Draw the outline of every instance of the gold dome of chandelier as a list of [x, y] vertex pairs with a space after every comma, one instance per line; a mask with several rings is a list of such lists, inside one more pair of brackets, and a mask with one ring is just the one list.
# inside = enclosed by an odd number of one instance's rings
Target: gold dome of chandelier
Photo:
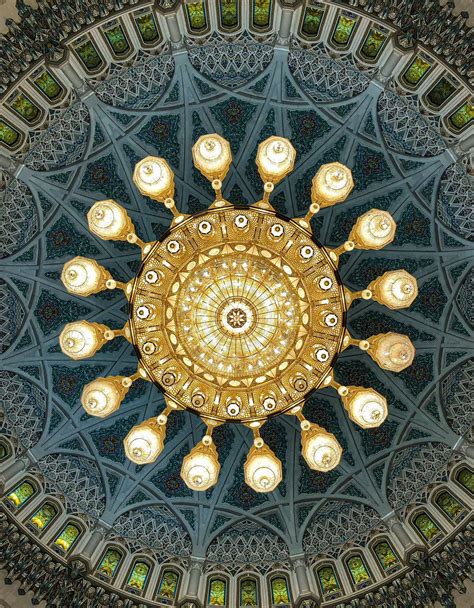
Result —
[[82, 403], [88, 414], [104, 418], [117, 410], [133, 382], [139, 378], [155, 383], [164, 392], [166, 407], [161, 414], [132, 428], [124, 441], [127, 457], [139, 465], [155, 462], [164, 446], [167, 418], [175, 410], [189, 410], [199, 415], [208, 428], [203, 438], [183, 460], [181, 476], [190, 489], [203, 491], [217, 483], [220, 466], [212, 429], [225, 422], [241, 422], [253, 431], [254, 441], [245, 464], [245, 481], [257, 492], [271, 492], [282, 480], [282, 464], [260, 436], [260, 430], [268, 417], [278, 414], [296, 415], [301, 425], [302, 453], [309, 467], [325, 473], [339, 464], [343, 450], [334, 435], [303, 417], [304, 400], [313, 390], [330, 386], [337, 390], [350, 419], [363, 428], [378, 427], [388, 414], [386, 399], [371, 388], [339, 385], [332, 372], [337, 354], [351, 345], [358, 346], [383, 368], [398, 373], [412, 363], [415, 351], [409, 337], [391, 332], [359, 340], [351, 338], [346, 327], [346, 312], [355, 298], [372, 299], [393, 309], [409, 307], [417, 295], [417, 280], [403, 269], [387, 272], [362, 291], [353, 293], [343, 286], [337, 270], [340, 255], [355, 248], [379, 250], [393, 240], [397, 225], [386, 211], [372, 209], [358, 218], [346, 242], [334, 250], [322, 247], [313, 238], [309, 220], [321, 209], [344, 201], [354, 187], [350, 169], [337, 162], [321, 166], [313, 179], [310, 207], [305, 217], [289, 219], [277, 214], [269, 201], [274, 186], [293, 170], [296, 154], [289, 140], [272, 136], [259, 145], [256, 162], [264, 185], [263, 199], [248, 207], [234, 205], [222, 198], [222, 182], [233, 160], [229, 143], [216, 133], [200, 137], [193, 148], [194, 165], [212, 184], [216, 198], [207, 211], [192, 216], [179, 213], [174, 202], [174, 176], [166, 160], [148, 156], [137, 164], [132, 179], [142, 194], [164, 204], [174, 214], [170, 229], [161, 240], [147, 244], [140, 240], [126, 211], [112, 199], [95, 203], [87, 214], [90, 231], [104, 240], [125, 240], [141, 247], [143, 261], [136, 277], [126, 284], [114, 280], [108, 271], [92, 260], [78, 256], [65, 265], [61, 278], [69, 293], [86, 296], [108, 289], [122, 288], [130, 304], [130, 318], [122, 330], [112, 330], [101, 324], [82, 321], [66, 325], [59, 339], [63, 352], [75, 360], [92, 356], [107, 341], [122, 335], [135, 346], [139, 361], [137, 372], [129, 377], [98, 378], [84, 387]]

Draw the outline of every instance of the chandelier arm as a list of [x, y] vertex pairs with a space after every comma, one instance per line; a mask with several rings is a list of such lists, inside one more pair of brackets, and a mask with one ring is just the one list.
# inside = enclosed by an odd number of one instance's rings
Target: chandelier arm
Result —
[[347, 311], [356, 299], [361, 299], [368, 300], [372, 299], [373, 295], [372, 291], [370, 289], [366, 289], [359, 291], [355, 292], [351, 292], [347, 287], [344, 287], [344, 292]]
[[337, 268], [339, 264], [339, 259], [342, 254], [352, 251], [355, 247], [354, 241], [348, 240], [343, 243], [343, 244], [336, 248], [332, 249], [326, 248], [330, 258]]

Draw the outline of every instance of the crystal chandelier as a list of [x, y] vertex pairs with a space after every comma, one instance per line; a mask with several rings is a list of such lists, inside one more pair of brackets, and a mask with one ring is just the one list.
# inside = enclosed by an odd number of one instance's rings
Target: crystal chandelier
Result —
[[417, 296], [417, 280], [403, 269], [386, 272], [362, 291], [352, 292], [342, 285], [337, 269], [341, 254], [356, 249], [380, 250], [394, 239], [396, 225], [389, 212], [373, 209], [359, 216], [346, 242], [336, 249], [324, 248], [314, 239], [309, 220], [323, 208], [343, 202], [354, 188], [351, 170], [337, 162], [321, 166], [312, 180], [311, 203], [306, 216], [289, 219], [278, 214], [269, 201], [274, 188], [294, 167], [296, 152], [288, 139], [272, 136], [259, 145], [256, 161], [264, 186], [262, 199], [248, 207], [231, 203], [222, 197], [222, 183], [233, 160], [229, 143], [216, 133], [200, 137], [193, 148], [194, 166], [211, 182], [216, 198], [207, 210], [192, 216], [178, 212], [174, 199], [174, 176], [165, 159], [147, 156], [136, 165], [132, 179], [141, 193], [163, 204], [174, 214], [169, 231], [159, 241], [146, 243], [139, 238], [125, 209], [111, 199], [94, 203], [87, 215], [90, 231], [104, 240], [125, 240], [141, 247], [142, 263], [136, 276], [126, 284], [117, 281], [95, 261], [79, 256], [65, 264], [61, 278], [69, 293], [86, 296], [108, 289], [122, 289], [129, 302], [129, 320], [120, 331], [101, 324], [82, 321], [66, 324], [59, 339], [63, 353], [76, 360], [93, 356], [107, 341], [122, 336], [134, 345], [138, 359], [138, 371], [129, 377], [117, 376], [96, 379], [85, 386], [81, 398], [84, 409], [92, 416], [107, 417], [117, 410], [134, 381], [139, 378], [155, 383], [164, 393], [166, 407], [161, 414], [132, 428], [124, 440], [127, 458], [140, 465], [154, 462], [163, 450], [168, 416], [174, 411], [187, 410], [199, 415], [208, 429], [202, 439], [183, 460], [181, 476], [190, 489], [203, 491], [216, 484], [220, 467], [212, 430], [225, 422], [238, 422], [252, 429], [254, 440], [245, 464], [245, 481], [257, 492], [273, 491], [282, 480], [282, 464], [259, 434], [268, 417], [280, 414], [297, 416], [301, 426], [303, 455], [310, 469], [327, 472], [339, 464], [343, 451], [335, 436], [303, 416], [305, 397], [318, 388], [333, 387], [338, 393], [350, 419], [364, 429], [377, 427], [387, 418], [387, 400], [371, 388], [340, 385], [333, 376], [336, 356], [349, 346], [358, 346], [384, 369], [399, 373], [413, 362], [415, 350], [408, 336], [390, 332], [359, 340], [352, 337], [346, 328], [346, 314], [355, 298], [372, 299], [393, 309], [409, 307]]

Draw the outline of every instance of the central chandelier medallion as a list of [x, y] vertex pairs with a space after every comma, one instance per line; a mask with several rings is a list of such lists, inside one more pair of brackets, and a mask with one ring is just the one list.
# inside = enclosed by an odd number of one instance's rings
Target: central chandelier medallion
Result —
[[220, 466], [212, 434], [215, 427], [226, 422], [239, 422], [251, 428], [254, 438], [245, 466], [245, 482], [258, 492], [272, 492], [282, 479], [282, 464], [260, 436], [260, 429], [271, 415], [286, 414], [297, 416], [302, 430], [302, 454], [311, 469], [326, 472], [338, 465], [343, 451], [335, 436], [303, 416], [304, 401], [313, 390], [328, 387], [336, 389], [351, 420], [365, 429], [381, 425], [388, 413], [386, 399], [371, 388], [339, 385], [333, 375], [337, 354], [352, 344], [367, 352], [382, 368], [397, 372], [412, 364], [415, 352], [409, 337], [391, 332], [359, 340], [351, 337], [346, 326], [346, 313], [355, 298], [373, 299], [394, 309], [410, 306], [417, 294], [417, 280], [403, 269], [387, 272], [360, 292], [351, 292], [343, 285], [337, 271], [340, 254], [355, 249], [381, 249], [394, 239], [396, 224], [388, 212], [372, 209], [359, 217], [346, 242], [335, 250], [323, 247], [314, 239], [309, 221], [321, 209], [344, 201], [353, 189], [352, 171], [338, 162], [321, 166], [313, 179], [310, 208], [304, 217], [289, 219], [278, 214], [269, 202], [272, 189], [293, 169], [296, 153], [288, 139], [274, 136], [259, 144], [256, 162], [265, 188], [262, 199], [250, 206], [233, 205], [222, 197], [222, 182], [232, 163], [230, 144], [218, 134], [203, 135], [192, 148], [195, 167], [212, 183], [216, 198], [207, 211], [192, 216], [180, 213], [174, 202], [174, 175], [164, 159], [148, 156], [136, 165], [133, 180], [142, 194], [164, 204], [173, 214], [172, 226], [162, 239], [148, 244], [140, 240], [126, 211], [113, 200], [96, 202], [88, 212], [89, 229], [105, 240], [126, 240], [142, 249], [142, 264], [135, 278], [126, 284], [115, 281], [107, 270], [92, 260], [78, 256], [65, 265], [61, 278], [69, 293], [86, 296], [107, 289], [121, 288], [129, 301], [129, 320], [120, 331], [83, 320], [66, 325], [59, 338], [63, 352], [75, 360], [90, 357], [107, 341], [122, 335], [135, 346], [139, 362], [137, 374], [96, 379], [84, 387], [82, 403], [88, 414], [105, 418], [117, 410], [133, 382], [139, 378], [155, 383], [164, 392], [166, 407], [161, 414], [132, 428], [124, 441], [126, 455], [137, 464], [153, 463], [163, 449], [168, 417], [173, 411], [189, 410], [200, 416], [207, 427], [204, 437], [183, 460], [181, 477], [192, 490], [206, 490], [217, 482]]

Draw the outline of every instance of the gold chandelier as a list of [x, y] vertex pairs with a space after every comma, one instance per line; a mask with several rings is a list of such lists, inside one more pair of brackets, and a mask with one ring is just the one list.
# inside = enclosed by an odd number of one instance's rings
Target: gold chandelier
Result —
[[139, 361], [137, 372], [129, 377], [118, 376], [96, 379], [85, 386], [81, 400], [87, 414], [104, 418], [117, 410], [133, 382], [139, 378], [155, 383], [164, 393], [166, 407], [161, 414], [132, 428], [123, 442], [128, 459], [140, 465], [154, 462], [163, 450], [168, 416], [176, 410], [189, 410], [199, 415], [208, 428], [203, 438], [183, 460], [181, 476], [190, 489], [203, 491], [217, 483], [220, 466], [212, 435], [214, 428], [226, 422], [239, 422], [252, 429], [254, 440], [245, 464], [245, 482], [258, 492], [272, 492], [282, 479], [282, 464], [260, 436], [260, 429], [271, 415], [286, 414], [298, 417], [302, 434], [302, 453], [309, 467], [325, 473], [339, 464], [343, 451], [335, 436], [303, 416], [305, 397], [318, 388], [333, 387], [339, 394], [350, 419], [364, 429], [380, 426], [388, 414], [386, 399], [371, 388], [341, 385], [335, 380], [333, 368], [337, 355], [351, 345], [358, 346], [384, 369], [399, 372], [411, 364], [416, 350], [407, 336], [391, 332], [360, 340], [352, 338], [346, 327], [346, 312], [356, 298], [372, 299], [393, 309], [409, 307], [418, 294], [416, 279], [403, 269], [387, 272], [361, 291], [353, 293], [343, 286], [337, 270], [340, 255], [355, 248], [377, 250], [393, 241], [396, 225], [389, 212], [373, 209], [359, 216], [346, 242], [336, 249], [324, 248], [313, 237], [309, 220], [322, 209], [344, 201], [353, 189], [352, 171], [338, 162], [322, 165], [312, 180], [311, 203], [306, 216], [290, 219], [279, 215], [269, 202], [272, 190], [294, 167], [296, 152], [288, 139], [272, 136], [259, 145], [256, 161], [265, 188], [262, 199], [248, 207], [232, 204], [221, 196], [222, 183], [233, 160], [229, 143], [216, 133], [200, 137], [193, 147], [193, 164], [212, 184], [216, 199], [206, 211], [192, 216], [178, 212], [174, 201], [174, 174], [164, 159], [148, 156], [136, 165], [132, 179], [142, 194], [164, 204], [174, 215], [169, 230], [160, 241], [146, 243], [139, 239], [127, 211], [111, 199], [94, 203], [87, 215], [90, 230], [104, 240], [125, 240], [141, 247], [142, 263], [136, 276], [126, 284], [117, 281], [95, 261], [78, 256], [65, 264], [61, 278], [69, 293], [86, 296], [108, 289], [122, 289], [129, 301], [129, 319], [123, 328], [115, 331], [101, 324], [82, 321], [66, 324], [59, 338], [63, 353], [76, 360], [92, 356], [109, 340], [121, 335], [134, 345]]

